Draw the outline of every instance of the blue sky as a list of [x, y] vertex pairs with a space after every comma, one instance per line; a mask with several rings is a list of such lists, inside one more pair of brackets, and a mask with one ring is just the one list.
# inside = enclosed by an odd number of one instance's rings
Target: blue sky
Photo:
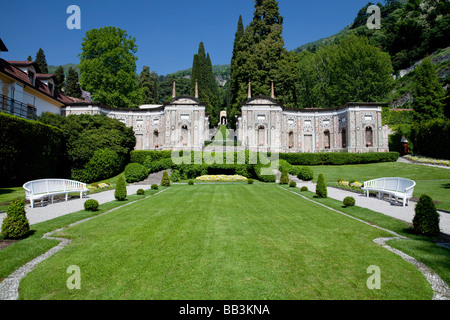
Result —
[[[229, 64], [239, 15], [242, 15], [245, 26], [252, 20], [255, 3], [251, 0], [130, 0], [126, 1], [120, 0], [56, 0], [34, 1], [15, 0], [3, 2], [0, 23], [0, 36], [10, 51], [0, 56], [7, 60], [25, 60], [30, 55], [34, 58], [39, 48], [43, 48], [49, 65], [60, 65], [68, 63], [78, 63], [82, 40], [87, 30], [108, 26], [115, 26], [126, 30], [129, 35], [136, 38], [138, 49], [137, 73], [141, 71], [144, 65], [148, 65], [152, 71], [164, 75], [191, 67], [193, 56], [197, 51], [200, 41], [204, 42], [206, 51], [210, 54], [213, 64]], [[367, 4], [369, 0], [278, 0], [280, 12], [284, 19], [284, 29], [283, 34], [286, 49], [292, 50], [304, 44], [336, 33], [353, 21], [359, 10]], [[69, 30], [66, 26], [66, 22], [70, 15], [66, 13], [67, 7], [73, 4], [81, 8], [81, 30]]]

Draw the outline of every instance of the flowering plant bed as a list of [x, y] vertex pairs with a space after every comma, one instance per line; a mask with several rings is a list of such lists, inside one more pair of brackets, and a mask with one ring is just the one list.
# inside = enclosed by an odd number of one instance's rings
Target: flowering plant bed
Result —
[[197, 177], [196, 179], [197, 181], [210, 182], [239, 182], [245, 181], [249, 180], [245, 177], [238, 175], [228, 176], [230, 175], [203, 175], [205, 176]]
[[404, 158], [413, 162], [424, 164], [438, 165], [445, 166], [450, 166], [450, 160], [446, 160], [436, 159], [424, 157], [407, 155], [403, 157]]

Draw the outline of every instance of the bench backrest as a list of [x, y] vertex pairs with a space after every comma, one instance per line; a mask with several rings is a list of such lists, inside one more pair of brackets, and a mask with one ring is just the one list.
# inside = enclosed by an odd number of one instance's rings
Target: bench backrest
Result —
[[381, 178], [379, 179], [372, 180], [364, 183], [364, 187], [369, 188], [373, 188], [400, 192], [412, 195], [414, 188], [416, 184], [414, 181], [408, 179], [402, 178]]
[[39, 180], [36, 180], [28, 182], [23, 185], [27, 195], [39, 194], [43, 194], [64, 191], [80, 191], [86, 189], [86, 184], [81, 182], [69, 180], [61, 179], [43, 179]]

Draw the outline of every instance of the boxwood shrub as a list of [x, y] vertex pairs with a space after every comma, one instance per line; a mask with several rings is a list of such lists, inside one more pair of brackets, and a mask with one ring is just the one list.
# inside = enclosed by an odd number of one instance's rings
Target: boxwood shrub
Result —
[[148, 177], [148, 170], [142, 165], [138, 163], [131, 163], [126, 166], [124, 174], [127, 182], [130, 183], [138, 182], [142, 181]]
[[7, 215], [3, 222], [1, 229], [1, 235], [6, 238], [16, 239], [25, 237], [29, 233], [30, 229], [29, 223], [25, 211], [25, 201], [21, 199], [16, 199], [12, 201], [8, 207], [7, 206], [6, 213]]
[[98, 211], [99, 206], [99, 202], [97, 200], [93, 199], [89, 199], [84, 202], [84, 207], [85, 211], [94, 211], [92, 212]]

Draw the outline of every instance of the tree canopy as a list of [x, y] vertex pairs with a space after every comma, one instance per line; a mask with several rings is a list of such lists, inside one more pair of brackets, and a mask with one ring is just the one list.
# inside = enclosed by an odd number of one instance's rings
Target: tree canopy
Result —
[[136, 64], [137, 58], [135, 55], [137, 51], [136, 39], [129, 36], [124, 30], [114, 27], [105, 27], [98, 29], [94, 29], [87, 31], [82, 43], [82, 51], [79, 56], [80, 60], [81, 84], [83, 89], [91, 93], [94, 101], [113, 107], [137, 107], [143, 100], [143, 94], [138, 85], [138, 77], [136, 73]]

